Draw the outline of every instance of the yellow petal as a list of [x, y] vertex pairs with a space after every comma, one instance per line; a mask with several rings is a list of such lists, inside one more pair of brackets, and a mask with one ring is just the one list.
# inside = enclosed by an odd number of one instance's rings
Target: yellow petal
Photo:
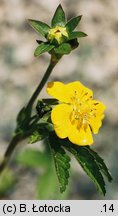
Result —
[[51, 96], [57, 99], [62, 102], [68, 103], [72, 103], [72, 98], [76, 96], [76, 98], [82, 102], [88, 100], [89, 98], [90, 100], [93, 95], [92, 91], [88, 88], [87, 88], [79, 82], [78, 81], [72, 82], [68, 84], [64, 84], [61, 82], [52, 82], [48, 83], [47, 88], [47, 93]]
[[82, 127], [79, 131], [76, 126], [77, 125], [71, 125], [70, 131], [68, 137], [71, 142], [78, 145], [82, 146], [91, 145], [93, 143], [93, 139], [91, 131], [89, 125], [86, 129], [85, 131]]
[[49, 82], [47, 86], [47, 90], [46, 88], [48, 94], [53, 97], [62, 102], [68, 103], [68, 93], [65, 88], [65, 84], [64, 84], [61, 82]]
[[103, 114], [104, 110], [105, 112], [106, 106], [101, 102], [96, 100], [92, 100], [92, 106], [96, 109], [96, 113], [99, 114]]
[[66, 85], [66, 91], [68, 92], [68, 96], [70, 99], [74, 96], [77, 96], [75, 97], [79, 99], [78, 100], [82, 102], [88, 100], [86, 99], [91, 99], [93, 95], [93, 92], [88, 88], [81, 84], [80, 82], [76, 81], [74, 82], [72, 82]]
[[103, 115], [105, 109], [106, 109], [105, 105], [102, 103], [98, 101], [93, 100], [92, 102], [93, 106], [94, 109], [95, 107], [95, 112], [94, 110], [95, 116], [91, 116], [90, 120], [89, 118], [90, 125], [94, 134], [97, 134], [99, 130], [99, 129], [102, 125], [102, 121], [104, 117], [104, 113]]
[[101, 119], [97, 118], [92, 118], [89, 120], [90, 124], [90, 125], [94, 134], [97, 134], [99, 130], [102, 125], [102, 123]]
[[54, 123], [54, 128], [56, 133], [58, 137], [62, 138], [62, 139], [67, 137], [68, 135], [68, 128], [70, 124], [70, 116], [72, 109], [71, 111], [71, 106], [70, 106], [66, 104], [60, 104], [56, 106], [55, 106], [51, 113], [51, 118], [53, 125]]

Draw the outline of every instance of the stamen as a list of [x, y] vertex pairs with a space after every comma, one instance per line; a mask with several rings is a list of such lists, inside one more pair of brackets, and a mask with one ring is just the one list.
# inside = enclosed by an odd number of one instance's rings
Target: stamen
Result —
[[98, 110], [96, 108], [92, 108], [90, 111], [90, 112]]
[[79, 120], [79, 117], [80, 116], [76, 115], [74, 116], [76, 120]]
[[88, 95], [88, 93], [87, 91], [84, 95], [84, 96]]
[[[72, 124], [76, 124], [76, 122], [78, 126], [77, 126], [79, 130], [82, 126], [83, 127], [85, 131], [86, 130], [88, 126], [89, 122], [89, 119], [94, 116], [95, 118], [96, 116], [95, 110], [97, 110], [92, 106], [90, 110], [90, 106], [89, 101], [87, 104], [86, 102], [90, 100], [91, 97], [92, 99], [92, 96], [89, 96], [89, 92], [81, 91], [81, 97], [80, 95], [78, 99], [77, 91], [75, 89], [73, 97], [71, 97], [72, 110], [72, 114], [71, 119], [70, 118]], [[86, 103], [86, 106], [84, 106], [84, 103]]]

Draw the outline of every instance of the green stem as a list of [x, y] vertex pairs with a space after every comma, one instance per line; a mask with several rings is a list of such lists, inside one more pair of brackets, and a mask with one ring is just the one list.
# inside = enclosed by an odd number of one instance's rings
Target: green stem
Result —
[[[26, 117], [28, 121], [27, 122], [28, 124], [31, 117], [32, 109], [34, 103], [42, 89], [46, 83], [53, 69], [58, 62], [60, 60], [58, 59], [53, 56], [51, 56], [50, 64], [49, 65], [41, 81], [31, 97], [26, 107], [26, 110], [28, 114]], [[0, 165], [0, 174], [3, 171], [9, 161], [10, 158], [15, 148], [18, 144], [21, 141], [27, 137], [27, 133], [25, 132], [23, 133], [22, 131], [22, 134], [16, 134], [11, 141], [5, 153], [2, 163]]]

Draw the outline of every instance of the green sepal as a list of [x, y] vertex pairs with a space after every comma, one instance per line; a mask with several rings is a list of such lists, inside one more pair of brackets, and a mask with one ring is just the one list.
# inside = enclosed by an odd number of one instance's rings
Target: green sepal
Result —
[[86, 37], [88, 35], [86, 33], [82, 32], [78, 31], [80, 32], [76, 31], [69, 34], [69, 40], [70, 40], [82, 37]]
[[49, 142], [52, 154], [54, 159], [56, 171], [59, 182], [60, 188], [60, 192], [62, 193], [66, 190], [66, 186], [68, 185], [69, 174], [70, 162], [70, 158], [66, 153], [64, 149], [60, 146], [58, 139], [54, 133], [52, 134], [50, 134], [49, 138]]
[[43, 123], [40, 123], [37, 125], [37, 129], [33, 132], [29, 138], [29, 139], [28, 143], [31, 144], [35, 143], [44, 139], [48, 137], [51, 131], [52, 133], [53, 129], [54, 131], [53, 126], [51, 123], [47, 122], [41, 122]]
[[111, 174], [110, 174], [108, 169], [103, 159], [94, 151], [88, 146], [89, 147], [86, 147], [90, 152], [93, 156], [101, 171], [107, 178], [110, 183], [112, 181], [112, 177]]
[[58, 54], [62, 55], [67, 54], [69, 54], [70, 53], [72, 49], [71, 50], [71, 45], [67, 43], [64, 43], [62, 44], [56, 48], [54, 50], [55, 53]]
[[36, 57], [39, 56], [44, 53], [47, 52], [49, 52], [56, 46], [52, 45], [51, 45], [47, 43], [43, 43], [39, 45], [36, 49], [34, 53], [35, 58]]
[[28, 19], [29, 23], [34, 29], [35, 30], [39, 33], [45, 37], [47, 37], [48, 31], [49, 33], [50, 28], [46, 23], [36, 20], [29, 19], [29, 21]]
[[82, 15], [80, 16], [75, 17], [68, 21], [65, 27], [66, 27], [69, 32], [71, 32], [76, 28], [80, 21], [82, 17]]
[[100, 169], [93, 156], [86, 147], [82, 146], [82, 147], [72, 144], [70, 141], [66, 140], [65, 141], [61, 142], [63, 141], [60, 142], [63, 143], [63, 147], [65, 147], [68, 151], [72, 153], [83, 169], [86, 173], [91, 179], [94, 183], [98, 191], [99, 192], [103, 195], [105, 195], [106, 191], [105, 187], [105, 183], [102, 175], [100, 171]]
[[61, 5], [61, 3], [57, 8], [51, 22], [51, 26], [53, 27], [58, 26], [65, 26], [66, 21], [65, 14], [65, 13]]

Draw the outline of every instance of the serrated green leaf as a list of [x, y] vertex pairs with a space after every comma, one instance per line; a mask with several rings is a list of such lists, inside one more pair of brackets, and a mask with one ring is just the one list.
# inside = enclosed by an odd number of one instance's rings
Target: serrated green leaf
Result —
[[48, 156], [44, 153], [40, 151], [32, 149], [28, 149], [24, 151], [23, 151], [17, 155], [16, 160], [17, 162], [22, 164], [26, 166], [33, 167], [33, 168], [35, 167], [39, 167], [39, 166], [43, 167], [47, 167], [48, 163], [49, 165], [49, 160]]
[[28, 19], [29, 23], [34, 29], [35, 30], [39, 33], [45, 37], [46, 37], [50, 29], [50, 27], [45, 23], [40, 21], [29, 19], [29, 21]]
[[105, 163], [104, 164], [104, 160], [94, 151], [89, 147], [86, 147], [94, 157], [94, 158], [100, 169], [107, 178], [110, 183], [112, 181], [112, 177], [111, 174], [110, 174], [108, 169]]
[[66, 19], [65, 18], [65, 13], [61, 5], [59, 5], [56, 10], [51, 22], [51, 26], [53, 27], [58, 26], [65, 26]]
[[36, 57], [46, 52], [47, 52], [51, 51], [54, 47], [54, 45], [52, 45], [45, 43], [43, 43], [37, 47], [34, 53], [35, 58]]
[[69, 32], [71, 32], [76, 28], [80, 21], [82, 17], [82, 15], [80, 16], [75, 17], [68, 21], [65, 27], [66, 27]]
[[63, 55], [65, 54], [69, 54], [71, 52], [71, 48], [70, 44], [66, 43], [61, 44], [59, 47], [58, 47], [54, 49], [55, 53]]
[[60, 185], [60, 192], [63, 193], [65, 191], [66, 187], [68, 185], [69, 171], [70, 165], [69, 161], [70, 163], [70, 159], [69, 157], [66, 153], [64, 149], [60, 146], [59, 142], [55, 134], [51, 134], [49, 138], [49, 142], [51, 149], [55, 164], [56, 171]]
[[75, 32], [70, 33], [69, 36], [69, 40], [70, 40], [82, 37], [86, 37], [88, 35], [86, 33], [82, 32], [75, 31]]
[[63, 147], [64, 145], [66, 149], [74, 155], [76, 159], [79, 163], [83, 169], [95, 184], [97, 189], [101, 194], [105, 195], [106, 192], [105, 187], [105, 183], [101, 173], [99, 167], [94, 158], [93, 155], [91, 155], [89, 151], [84, 147], [80, 147], [70, 143], [69, 141], [65, 141], [65, 144], [63, 141]]

